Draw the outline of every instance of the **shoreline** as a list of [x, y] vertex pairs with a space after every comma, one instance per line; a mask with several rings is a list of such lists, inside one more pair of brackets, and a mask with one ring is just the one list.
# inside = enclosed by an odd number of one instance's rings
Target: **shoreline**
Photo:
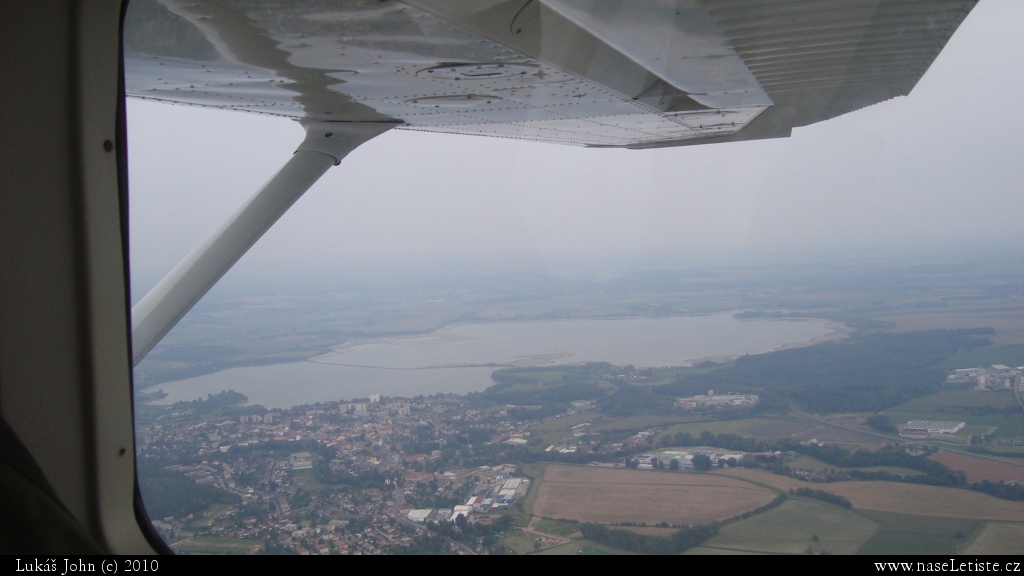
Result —
[[[224, 367], [181, 379], [156, 383], [139, 389], [140, 392], [153, 391], [165, 386], [231, 369], [304, 362], [330, 366], [409, 371], [434, 369], [477, 368], [509, 369], [561, 365], [575, 365], [580, 363], [558, 361], [575, 356], [576, 352], [566, 349], [531, 355], [516, 355], [514, 360], [488, 363], [454, 363], [408, 368], [357, 365], [328, 360], [350, 352], [357, 347], [373, 344], [387, 344], [410, 347], [436, 345], [490, 338], [486, 336], [469, 336], [456, 333], [458, 327], [485, 324], [504, 324], [508, 322], [468, 322], [443, 326], [432, 331], [412, 335], [392, 336], [357, 339], [334, 346], [329, 352], [316, 354], [307, 358], [271, 364], [254, 363], [246, 365]], [[856, 331], [845, 324], [825, 318], [807, 317], [796, 318], [756, 318], [750, 319], [734, 318], [742, 322], [768, 321], [811, 322], [821, 322], [829, 332], [808, 340], [788, 343], [757, 354], [761, 354], [809, 346], [828, 341], [840, 341]], [[626, 316], [513, 321], [517, 323], [557, 322], [561, 321], [650, 320], [676, 318], [691, 318], [718, 315], [729, 315], [733, 317], [744, 310], [737, 309], [729, 311], [665, 316]], [[670, 366], [689, 367], [705, 362], [724, 363], [732, 361], [746, 354], [713, 355], [684, 360]], [[636, 364], [642, 368], [649, 367]]]
[[302, 361], [326, 364], [347, 365], [333, 362], [324, 362], [325, 359], [349, 353], [354, 347], [375, 344], [386, 344], [409, 347], [437, 345], [465, 341], [485, 339], [485, 337], [460, 335], [450, 333], [457, 325], [448, 325], [432, 331], [408, 336], [390, 336], [358, 339], [332, 347], [330, 352], [313, 356]]
[[[489, 339], [485, 336], [472, 336], [453, 333], [458, 327], [485, 324], [523, 323], [528, 324], [545, 322], [625, 320], [684, 318], [694, 318], [722, 314], [729, 314], [740, 322], [757, 322], [761, 321], [774, 322], [801, 322], [816, 321], [823, 322], [830, 333], [804, 341], [785, 344], [763, 353], [808, 346], [827, 341], [838, 341], [846, 338], [854, 329], [834, 320], [812, 316], [783, 318], [735, 318], [735, 315], [746, 310], [735, 309], [719, 312], [657, 316], [608, 316], [577, 318], [566, 318], [522, 321], [518, 320], [508, 321], [466, 322], [445, 325], [432, 331], [412, 335], [376, 337], [352, 340], [332, 347], [330, 352], [312, 356], [300, 361], [347, 366], [348, 364], [323, 361], [329, 358], [346, 354], [356, 347], [374, 344], [386, 344], [411, 347], [437, 345], [465, 341]], [[713, 355], [685, 361], [695, 363], [706, 361], [726, 361], [737, 358], [743, 355]], [[449, 364], [425, 367], [432, 368], [472, 366], [486, 366], [490, 364]], [[523, 359], [548, 356], [552, 354], [514, 356]], [[507, 363], [494, 363], [503, 365], [508, 364], [517, 365], [517, 360]], [[554, 354], [565, 352], [571, 356], [576, 354], [570, 351], [560, 351]]]
[[[833, 332], [804, 341], [785, 344], [768, 351], [758, 354], [767, 354], [792, 349], [807, 347], [826, 342], [837, 342], [845, 339], [856, 330], [842, 323], [822, 318], [809, 318], [777, 319], [742, 319], [742, 321], [783, 321], [822, 320], [826, 321], [826, 327]], [[703, 363], [711, 362], [720, 364], [736, 360], [745, 355], [713, 355], [693, 359], [688, 361], [690, 367]]]

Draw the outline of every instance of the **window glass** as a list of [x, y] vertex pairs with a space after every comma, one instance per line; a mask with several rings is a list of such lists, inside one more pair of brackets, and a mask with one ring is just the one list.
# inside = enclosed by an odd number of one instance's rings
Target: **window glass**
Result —
[[[910, 94], [798, 129], [788, 138], [637, 150], [586, 147], [395, 128], [365, 143], [317, 181], [134, 369], [139, 482], [149, 516], [162, 537], [178, 553], [384, 554], [689, 553], [1020, 553], [1024, 526], [1024, 382], [1024, 229], [1023, 114], [1018, 104], [1021, 4], [991, 1], [976, 6]], [[329, 75], [354, 97], [338, 106], [358, 118], [369, 99], [388, 100], [388, 84], [345, 69], [344, 44], [361, 66], [371, 45], [387, 54], [402, 52], [415, 38], [374, 36], [374, 20], [345, 20], [357, 39], [319, 37], [338, 23], [307, 11], [250, 11], [246, 2], [200, 7], [134, 0], [126, 25], [132, 291], [133, 305], [292, 159], [305, 134], [293, 116], [321, 104], [291, 72], [325, 67], [319, 59], [339, 58]], [[378, 16], [393, 30], [427, 30], [435, 12], [387, 2]], [[435, 71], [471, 83], [471, 73], [504, 75], [523, 55], [489, 44], [504, 68]], [[247, 26], [276, 26], [309, 34], [275, 37], [227, 50]], [[665, 88], [642, 106], [681, 97]], [[509, 120], [515, 130], [541, 116]]]

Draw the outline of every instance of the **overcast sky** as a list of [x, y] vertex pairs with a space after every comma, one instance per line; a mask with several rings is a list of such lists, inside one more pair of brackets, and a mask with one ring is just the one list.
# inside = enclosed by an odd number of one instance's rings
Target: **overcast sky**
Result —
[[[349, 266], [362, 261], [399, 262], [438, 256], [451, 258], [519, 253], [554, 268], [584, 253], [599, 261], [644, 263], [653, 255], [671, 254], [681, 264], [737, 257], [835, 250], [897, 251], [909, 248], [957, 246], [1024, 245], [1024, 1], [981, 0], [911, 95], [796, 131], [790, 139], [640, 151], [592, 149], [392, 130], [360, 147], [316, 184], [243, 259], [243, 267], [270, 267], [285, 261], [312, 269]], [[128, 100], [132, 268], [144, 274], [168, 270], [286, 162], [303, 135], [300, 126], [285, 119]]]

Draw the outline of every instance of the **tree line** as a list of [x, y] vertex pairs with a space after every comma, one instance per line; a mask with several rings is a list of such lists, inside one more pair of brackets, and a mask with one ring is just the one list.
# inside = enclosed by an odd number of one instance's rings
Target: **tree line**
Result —
[[678, 554], [703, 543], [712, 537], [718, 534], [718, 523], [700, 524], [684, 527], [667, 537], [644, 535], [628, 530], [614, 528], [610, 528], [604, 525], [588, 522], [580, 525], [580, 530], [583, 537], [588, 540], [613, 547], [642, 554]]
[[794, 495], [812, 498], [824, 501], [848, 509], [852, 507], [852, 503], [847, 498], [821, 490], [812, 489], [807, 487], [801, 487], [796, 489], [790, 489], [790, 493]]

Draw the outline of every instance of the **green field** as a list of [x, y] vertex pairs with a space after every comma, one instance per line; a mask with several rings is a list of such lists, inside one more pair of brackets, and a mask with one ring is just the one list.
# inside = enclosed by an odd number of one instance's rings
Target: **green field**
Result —
[[[687, 555], [708, 554], [954, 554], [976, 545], [980, 549], [997, 549], [1005, 553], [1017, 553], [1020, 545], [1016, 537], [1024, 533], [1024, 523], [994, 523], [978, 520], [922, 516], [876, 511], [851, 510], [812, 499], [792, 497], [781, 506], [750, 518], [723, 526], [718, 535], [698, 547], [687, 551]], [[539, 554], [620, 554], [626, 552], [582, 540], [542, 550]], [[519, 554], [533, 554], [533, 535], [519, 533], [505, 538], [501, 542]], [[577, 525], [555, 520], [541, 520], [534, 525], [538, 531], [566, 536], [577, 530]]]
[[204, 536], [192, 538], [175, 544], [171, 547], [178, 553], [187, 554], [245, 555], [263, 552], [263, 541], [254, 540], [236, 539]]
[[601, 415], [595, 412], [588, 412], [586, 413], [576, 414], [548, 420], [532, 426], [529, 428], [532, 430], [548, 432], [553, 431], [564, 431], [571, 430], [573, 426], [587, 422], [594, 422], [604, 419]]
[[859, 554], [874, 555], [924, 555], [953, 554], [959, 543], [952, 538], [945, 536], [901, 532], [882, 529], [858, 551]]
[[796, 554], [807, 553], [809, 548], [813, 553], [852, 554], [873, 536], [878, 529], [877, 523], [853, 511], [819, 501], [801, 498], [791, 498], [779, 507], [738, 522], [722, 527], [719, 534], [706, 542], [701, 548], [725, 549], [740, 552]]
[[293, 478], [296, 485], [297, 486], [309, 492], [332, 489], [332, 487], [319, 482], [312, 469], [305, 469], [307, 470], [292, 471]]
[[192, 519], [188, 521], [186, 525], [191, 529], [196, 529], [200, 527], [205, 526], [211, 523], [212, 519], [234, 506], [231, 504], [218, 504], [220, 503], [212, 505], [200, 514], [196, 514]]
[[809, 427], [802, 423], [788, 420], [756, 418], [750, 419], [719, 421], [709, 421], [682, 423], [671, 427], [658, 437], [671, 436], [681, 432], [686, 432], [698, 437], [702, 431], [708, 431], [714, 434], [728, 433], [757, 438], [763, 440], [775, 441], [794, 432]]
[[975, 538], [960, 551], [964, 554], [1021, 554], [1024, 541], [1024, 523], [988, 522]]
[[586, 540], [579, 540], [565, 544], [548, 548], [536, 553], [536, 555], [626, 555], [631, 553]]
[[536, 537], [532, 535], [517, 531], [499, 540], [499, 544], [503, 545], [508, 549], [517, 555], [522, 555], [534, 552], [534, 544]]
[[987, 426], [965, 426], [964, 428], [957, 432], [956, 436], [962, 436], [968, 438], [973, 435], [984, 434], [988, 434], [993, 432], [993, 427]]
[[860, 511], [864, 516], [880, 523], [880, 530], [856, 552], [862, 554], [953, 554], [967, 540], [983, 527], [985, 522], [976, 520], [912, 515], [878, 511]]
[[533, 525], [533, 529], [539, 532], [566, 537], [579, 531], [579, 524], [575, 523], [561, 521], [548, 519], [542, 519]]
[[[908, 421], [915, 420], [962, 421], [971, 426], [996, 428], [995, 436], [1019, 436], [1024, 435], [1024, 418], [1010, 416], [1006, 417], [996, 415], [976, 416], [935, 412], [910, 412], [892, 410], [884, 412], [895, 424], [900, 425]], [[968, 437], [955, 434], [956, 440], [950, 440], [966, 443]]]
[[833, 469], [840, 470], [850, 470], [854, 469], [866, 472], [885, 472], [902, 475], [916, 475], [921, 473], [912, 469], [892, 466], [883, 466], [848, 468], [844, 468], [831, 465], [806, 455], [799, 455], [788, 463], [791, 468], [821, 471]]
[[499, 391], [490, 393], [493, 397], [500, 400], [502, 396], [506, 394], [537, 391], [549, 386], [560, 386], [565, 384], [560, 379], [549, 374], [542, 373], [535, 375], [531, 374], [530, 377], [536, 380], [530, 382], [518, 383], [502, 389]]
[[581, 377], [586, 381], [590, 381], [605, 387], [613, 387], [608, 381], [595, 379], [591, 380], [588, 376], [588, 369], [584, 366], [571, 365], [562, 367], [513, 369], [517, 380], [513, 383], [502, 383], [502, 380], [496, 380], [497, 384], [488, 388], [484, 393], [488, 397], [499, 401], [506, 395], [537, 391], [547, 388], [555, 388], [579, 382]]
[[717, 548], [702, 546], [690, 549], [683, 553], [683, 555], [764, 555], [764, 553], [758, 552], [737, 550], [733, 549]]
[[[894, 423], [900, 424], [909, 420], [927, 420], [964, 421], [971, 429], [962, 430], [959, 435], [965, 443], [971, 433], [988, 433], [988, 428], [995, 427], [995, 436], [1024, 436], [1024, 418], [1020, 418], [1020, 408], [1012, 391], [1004, 390], [984, 392], [971, 390], [941, 391], [940, 392], [906, 402], [884, 412]], [[970, 411], [988, 411], [988, 414], [971, 414]]]
[[958, 407], [985, 408], [1000, 410], [1008, 407], [1012, 409], [1018, 407], [1016, 400], [1012, 391], [1008, 390], [986, 391], [966, 390], [957, 390], [953, 391], [944, 391], [911, 400], [890, 409], [894, 411], [923, 412], [931, 412]]
[[540, 490], [546, 470], [546, 464], [542, 463], [531, 463], [523, 466], [523, 471], [531, 477], [530, 487], [526, 496], [523, 500], [523, 509], [525, 512], [524, 516], [527, 520], [532, 512], [533, 505], [539, 494]]

